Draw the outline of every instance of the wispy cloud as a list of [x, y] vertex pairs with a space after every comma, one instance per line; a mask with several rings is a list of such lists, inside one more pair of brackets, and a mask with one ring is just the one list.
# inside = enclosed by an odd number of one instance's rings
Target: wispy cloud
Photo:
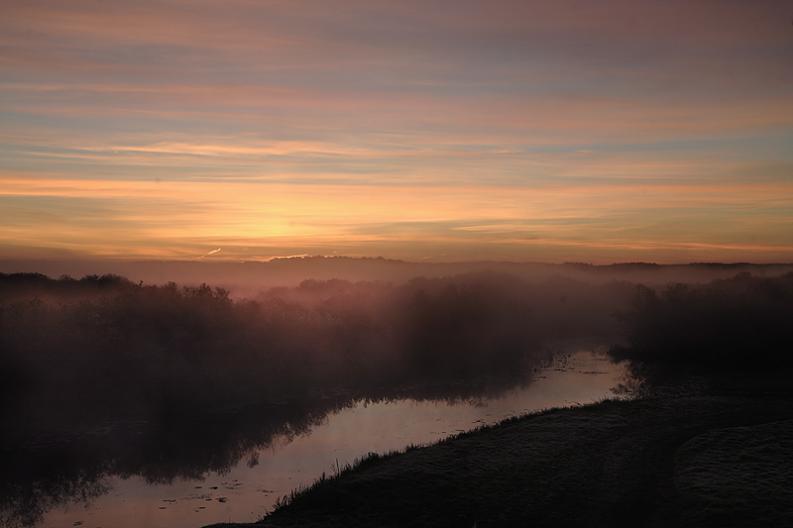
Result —
[[221, 248], [217, 248], [208, 252], [204, 255], [201, 257], [203, 258], [215, 255], [221, 252], [222, 250]]
[[553, 259], [728, 258], [747, 251], [759, 259], [790, 258], [793, 157], [793, 55], [788, 6], [783, 2], [694, 3], [614, 0], [555, 3], [511, 0], [488, 2], [223, 2], [154, 1], [114, 4], [5, 1], [0, 22], [0, 220], [0, 239], [14, 256], [41, 246], [94, 254], [190, 258], [223, 248], [216, 258], [312, 253], [386, 254], [406, 258], [421, 256]]

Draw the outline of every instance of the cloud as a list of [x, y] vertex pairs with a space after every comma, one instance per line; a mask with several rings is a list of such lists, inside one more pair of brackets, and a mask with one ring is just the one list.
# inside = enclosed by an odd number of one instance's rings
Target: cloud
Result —
[[0, 199], [6, 206], [0, 238], [15, 248], [48, 246], [93, 254], [195, 257], [222, 245], [224, 259], [270, 247], [282, 254], [341, 251], [386, 253], [407, 258], [437, 248], [438, 255], [479, 255], [531, 258], [614, 257], [658, 250], [670, 259], [683, 252], [732, 255], [745, 249], [769, 259], [788, 255], [793, 126], [793, 51], [787, 7], [779, 2], [701, 4], [612, 0], [608, 2], [296, 2], [141, 2], [121, 5], [76, 0], [70, 3], [6, 1], [0, 28], [3, 77], [0, 88]]
[[793, 257], [793, 230], [789, 204], [793, 202], [793, 184], [784, 181], [685, 183], [607, 183], [492, 186], [475, 185], [439, 186], [292, 185], [257, 182], [207, 182], [32, 179], [6, 176], [0, 179], [0, 240], [13, 245], [18, 255], [20, 240], [36, 247], [50, 246], [93, 254], [147, 256], [153, 258], [190, 258], [223, 247], [222, 257], [233, 259], [286, 254], [329, 254], [384, 255], [403, 258], [424, 257], [430, 247], [446, 259], [478, 254], [480, 258], [508, 258], [565, 260], [590, 256], [589, 260], [638, 258], [669, 260], [699, 252], [718, 258], [750, 253], [760, 259], [785, 260]]
[[202, 258], [204, 258], [210, 256], [215, 255], [221, 252], [221, 248], [216, 248], [206, 253]]

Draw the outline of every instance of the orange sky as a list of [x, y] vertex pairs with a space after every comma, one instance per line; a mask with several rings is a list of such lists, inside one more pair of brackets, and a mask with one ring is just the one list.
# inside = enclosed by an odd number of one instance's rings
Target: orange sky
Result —
[[185, 2], [3, 2], [0, 34], [0, 258], [61, 257], [264, 259], [281, 255], [315, 254], [390, 257], [417, 260], [497, 259], [547, 261], [792, 261], [793, 253], [793, 10], [788, 2], [547, 2], [507, 1]]

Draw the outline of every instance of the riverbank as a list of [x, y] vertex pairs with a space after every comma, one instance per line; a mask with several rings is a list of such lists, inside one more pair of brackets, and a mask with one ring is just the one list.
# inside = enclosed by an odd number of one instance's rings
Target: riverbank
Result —
[[628, 401], [606, 401], [595, 405], [547, 411], [453, 437], [431, 446], [382, 457], [375, 457], [297, 494], [257, 525], [266, 527], [447, 526], [708, 526], [788, 526], [793, 517], [793, 400], [789, 391], [723, 395], [660, 397]]

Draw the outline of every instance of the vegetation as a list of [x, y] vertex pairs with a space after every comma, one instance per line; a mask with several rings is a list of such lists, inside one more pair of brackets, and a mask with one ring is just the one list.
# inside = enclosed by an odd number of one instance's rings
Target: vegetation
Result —
[[261, 402], [308, 398], [330, 391], [387, 391], [421, 383], [439, 384], [466, 381], [470, 391], [483, 390], [484, 383], [522, 380], [532, 365], [544, 359], [542, 344], [555, 337], [586, 334], [609, 327], [599, 324], [612, 308], [596, 288], [582, 288], [579, 284], [542, 286], [504, 275], [479, 274], [440, 279], [417, 279], [400, 286], [339, 281], [307, 281], [297, 288], [269, 290], [252, 300], [232, 300], [227, 291], [207, 286], [180, 287], [172, 283], [161, 286], [135, 284], [116, 276], [50, 279], [40, 275], [0, 275], [0, 364], [3, 413], [22, 411], [28, 422], [46, 414], [71, 420], [82, 411], [115, 416], [173, 414]]
[[359, 398], [376, 399], [394, 397], [446, 399], [469, 398], [504, 390], [526, 380], [534, 367], [548, 356], [542, 344], [562, 336], [614, 330], [607, 324], [619, 298], [627, 298], [628, 287], [584, 287], [577, 282], [534, 283], [504, 275], [478, 274], [438, 279], [418, 279], [402, 285], [307, 280], [295, 288], [271, 289], [252, 299], [233, 299], [226, 290], [205, 286], [143, 285], [115, 276], [52, 279], [36, 274], [0, 275], [0, 417], [9, 427], [0, 440], [5, 456], [1, 457], [0, 524], [32, 524], [44, 511], [70, 498], [100, 494], [102, 475], [138, 475], [159, 483], [178, 477], [196, 478], [208, 471], [224, 471], [255, 447], [265, 445], [276, 435], [298, 434], [329, 413]]
[[770, 279], [743, 274], [701, 285], [674, 284], [658, 291], [639, 285], [631, 305], [620, 314], [626, 328], [625, 345], [612, 347], [611, 354], [617, 360], [628, 360], [651, 386], [693, 376], [705, 377], [710, 385], [691, 395], [660, 390], [655, 396], [631, 401], [609, 401], [587, 407], [556, 410], [507, 421], [498, 426], [459, 435], [429, 447], [370, 459], [287, 497], [261, 524], [272, 528], [324, 526], [626, 526], [777, 526], [789, 524], [793, 514], [790, 476], [793, 472], [793, 392], [789, 383], [793, 341], [793, 273]]
[[792, 393], [781, 395], [707, 395], [605, 402], [589, 406], [552, 410], [506, 421], [500, 425], [462, 434], [426, 448], [412, 448], [403, 453], [365, 458], [361, 463], [285, 499], [276, 510], [255, 526], [274, 528], [299, 527], [434, 526], [779, 526], [788, 524], [791, 515], [790, 480], [793, 464], [788, 448], [793, 437]]
[[[589, 284], [554, 276], [538, 282], [501, 274], [477, 273], [432, 279], [418, 278], [403, 284], [309, 280], [294, 288], [273, 288], [249, 299], [234, 299], [223, 288], [136, 284], [117, 276], [51, 279], [39, 274], [0, 275], [0, 419], [15, 426], [1, 438], [0, 447], [12, 456], [1, 459], [0, 513], [30, 525], [44, 509], [70, 497], [100, 494], [102, 474], [143, 475], [154, 482], [223, 469], [277, 434], [296, 434], [329, 412], [360, 398], [467, 398], [515, 386], [547, 358], [554, 340], [592, 337], [624, 343], [610, 350], [615, 360], [627, 360], [650, 385], [693, 374], [713, 381], [740, 371], [741, 394], [657, 398], [643, 402], [617, 402], [514, 421], [397, 457], [373, 455], [353, 468], [344, 468], [284, 501], [268, 522], [274, 526], [349, 525], [495, 525], [530, 519], [537, 525], [580, 524], [586, 517], [605, 524], [622, 523], [641, 515], [683, 515], [706, 498], [677, 497], [673, 511], [653, 511], [670, 484], [668, 469], [684, 459], [695, 465], [680, 469], [679, 478], [694, 490], [713, 479], [707, 468], [715, 463], [699, 447], [722, 436], [719, 428], [748, 426], [784, 445], [790, 428], [767, 424], [791, 419], [788, 384], [793, 342], [793, 273], [773, 278], [743, 274], [705, 284], [674, 285], [658, 289], [621, 282]], [[31, 439], [60, 430], [76, 435], [110, 419], [128, 424], [113, 429], [114, 438], [95, 437], [49, 446], [46, 457], [27, 455]], [[776, 455], [754, 467], [788, 463]], [[722, 503], [724, 519], [742, 518]], [[775, 494], [779, 475], [769, 473], [767, 481]], [[746, 457], [766, 457], [762, 444]], [[772, 503], [767, 518], [780, 520]], [[731, 480], [719, 493], [727, 489], [743, 489]], [[399, 493], [399, 502], [382, 498]]]
[[638, 373], [656, 379], [684, 373], [712, 377], [737, 372], [772, 372], [793, 367], [793, 293], [793, 272], [775, 278], [763, 278], [741, 273], [732, 278], [698, 285], [678, 284], [669, 286], [659, 292], [643, 286], [638, 286], [631, 308], [621, 314], [626, 326], [627, 346], [614, 347], [610, 353], [618, 360], [629, 359]]

